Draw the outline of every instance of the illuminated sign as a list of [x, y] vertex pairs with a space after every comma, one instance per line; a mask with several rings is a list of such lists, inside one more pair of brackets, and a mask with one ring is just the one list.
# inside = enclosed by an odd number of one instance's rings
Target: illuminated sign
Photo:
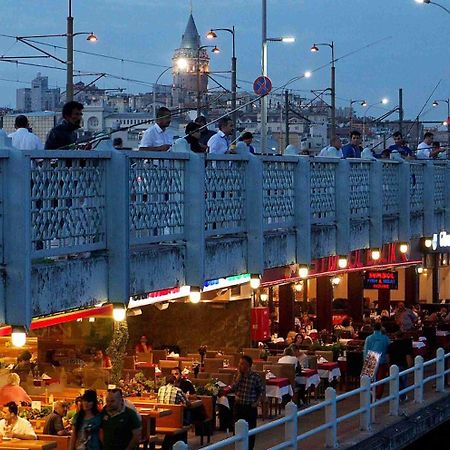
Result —
[[432, 243], [432, 248], [434, 251], [445, 248], [450, 249], [450, 234], [448, 234], [444, 231], [443, 231], [438, 234], [437, 233], [433, 234], [432, 240], [431, 245]]
[[393, 271], [366, 271], [364, 275], [364, 289], [379, 289], [383, 290], [398, 289], [398, 273]]

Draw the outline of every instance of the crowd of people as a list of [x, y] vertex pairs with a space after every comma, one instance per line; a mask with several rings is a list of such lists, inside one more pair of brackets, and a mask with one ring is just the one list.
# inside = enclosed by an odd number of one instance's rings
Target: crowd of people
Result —
[[[130, 450], [136, 448], [140, 441], [141, 435], [141, 420], [135, 408], [123, 398], [121, 389], [109, 389], [106, 395], [106, 402], [103, 408], [95, 390], [86, 390], [82, 396], [77, 398], [70, 412], [66, 403], [59, 401], [54, 403], [53, 410], [46, 418], [43, 433], [48, 435], [61, 436], [70, 436], [70, 450], [99, 450], [103, 449], [120, 450]], [[0, 440], [4, 437], [27, 440], [34, 440], [38, 438], [30, 422], [19, 415], [19, 396], [14, 399], [5, 403], [2, 411], [3, 418], [0, 422]]]
[[394, 143], [387, 148], [383, 149], [378, 153], [368, 147], [362, 148], [362, 138], [361, 133], [357, 130], [353, 130], [350, 134], [350, 142], [343, 146], [341, 140], [338, 136], [333, 138], [330, 145], [323, 148], [317, 156], [321, 157], [346, 158], [377, 159], [411, 160], [438, 159], [447, 159], [446, 150], [440, 146], [440, 142], [434, 140], [434, 136], [432, 132], [426, 132], [421, 143], [417, 147], [416, 151], [413, 151], [407, 144], [401, 132], [399, 131], [394, 132], [392, 136]]
[[[431, 132], [426, 132], [416, 151], [412, 150], [407, 144], [401, 132], [397, 130], [392, 136], [395, 143], [379, 152], [361, 146], [362, 141], [361, 134], [357, 129], [350, 132], [350, 142], [344, 145], [339, 137], [333, 137], [329, 145], [323, 148], [317, 156], [321, 157], [378, 159], [431, 159], [446, 158], [446, 152]], [[236, 143], [231, 141], [235, 126], [231, 118], [227, 116], [221, 117], [218, 121], [218, 132], [210, 130], [207, 125], [207, 119], [203, 116], [198, 116], [195, 120], [188, 123], [185, 128], [185, 136], [181, 139], [188, 149], [196, 153], [229, 154], [236, 153], [240, 154], [255, 153], [255, 149], [252, 144], [253, 134], [248, 131], [241, 134]], [[29, 122], [26, 116], [22, 115], [17, 116], [15, 120], [16, 131], [10, 134], [13, 146], [21, 150], [58, 149], [73, 149], [77, 144], [77, 130], [81, 128], [83, 113], [83, 105], [77, 101], [66, 102], [62, 110], [62, 120], [49, 132], [44, 146], [38, 137], [31, 132]], [[170, 109], [161, 106], [157, 111], [155, 122], [144, 133], [138, 146], [139, 150], [154, 151], [171, 151], [174, 147], [173, 139], [168, 130], [172, 115]], [[123, 141], [121, 137], [113, 139], [113, 146], [117, 149], [123, 149]], [[92, 144], [85, 142], [81, 148], [90, 149]]]

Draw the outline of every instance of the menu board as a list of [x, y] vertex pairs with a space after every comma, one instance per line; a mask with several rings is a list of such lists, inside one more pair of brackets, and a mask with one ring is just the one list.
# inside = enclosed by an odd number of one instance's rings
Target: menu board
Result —
[[398, 272], [392, 271], [366, 271], [364, 274], [364, 289], [379, 289], [383, 290], [398, 289]]
[[380, 353], [372, 351], [368, 351], [368, 352], [364, 361], [363, 366], [361, 372], [361, 376], [366, 375], [372, 380], [374, 380], [379, 363], [381, 355]]

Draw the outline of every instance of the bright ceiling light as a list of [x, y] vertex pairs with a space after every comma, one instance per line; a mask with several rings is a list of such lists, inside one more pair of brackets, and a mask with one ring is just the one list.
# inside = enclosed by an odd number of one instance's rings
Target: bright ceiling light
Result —
[[260, 295], [260, 299], [262, 303], [266, 303], [267, 302], [269, 297], [267, 293], [261, 293]]
[[300, 278], [305, 279], [308, 277], [309, 273], [309, 267], [306, 265], [300, 265], [299, 268], [298, 273]]
[[341, 282], [341, 278], [338, 276], [334, 276], [336, 277], [332, 277], [330, 281], [333, 286], [338, 286]]
[[26, 331], [24, 327], [22, 326], [14, 326], [13, 328], [12, 326], [11, 341], [13, 346], [16, 347], [22, 347], [25, 345], [26, 341]]
[[424, 244], [426, 248], [431, 248], [432, 244], [432, 240], [431, 238], [427, 238], [424, 240]]
[[113, 319], [118, 322], [124, 321], [126, 317], [126, 306], [122, 303], [113, 303]]
[[196, 286], [191, 286], [190, 289], [189, 297], [189, 301], [194, 304], [198, 304], [200, 302], [201, 298], [201, 291], [200, 287]]
[[404, 254], [406, 254], [407, 253], [409, 249], [409, 245], [407, 243], [403, 242], [399, 244], [399, 251]]
[[303, 283], [299, 282], [301, 283], [296, 283], [294, 286], [295, 291], [297, 292], [301, 292], [303, 289]]
[[379, 248], [373, 248], [371, 251], [371, 256], [372, 260], [376, 261], [380, 259], [381, 257], [381, 252]]
[[340, 269], [344, 269], [347, 268], [348, 262], [347, 256], [343, 255], [342, 255], [338, 257], [338, 266]]
[[261, 279], [259, 274], [251, 274], [250, 283], [250, 287], [255, 290], [259, 288], [261, 283]]

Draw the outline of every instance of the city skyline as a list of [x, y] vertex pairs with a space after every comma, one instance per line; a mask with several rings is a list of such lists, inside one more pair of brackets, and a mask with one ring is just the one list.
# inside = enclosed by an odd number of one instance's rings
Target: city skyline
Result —
[[[449, 18], [439, 11], [409, 0], [380, 0], [376, 5], [364, 0], [347, 1], [337, 0], [330, 5], [324, 0], [314, 2], [289, 0], [273, 1], [268, 0], [268, 36], [294, 35], [296, 43], [286, 45], [275, 43], [269, 46], [269, 75], [277, 87], [307, 70], [314, 70], [325, 65], [331, 58], [325, 47], [317, 54], [311, 54], [309, 50], [313, 42], [336, 42], [337, 107], [346, 107], [350, 99], [366, 98], [369, 104], [377, 103], [383, 96], [391, 99], [385, 110], [397, 106], [397, 88], [403, 88], [405, 117], [411, 119], [417, 116], [435, 86], [442, 80], [423, 111], [422, 120], [440, 120], [445, 118], [445, 107], [430, 109], [433, 99], [448, 98], [450, 91], [448, 53], [445, 37]], [[170, 64], [174, 49], [178, 47], [190, 12], [190, 2], [186, 0], [174, 0], [170, 2], [131, 0], [126, 5], [116, 0], [99, 0], [88, 7], [80, 0], [73, 0], [75, 31], [94, 31], [100, 39], [94, 44], [87, 42], [81, 37], [75, 39], [75, 49], [118, 57], [119, 61], [75, 53], [75, 69], [92, 72], [106, 72], [117, 77], [144, 81], [142, 83], [108, 77], [101, 80], [96, 84], [104, 88], [122, 87], [129, 93], [148, 92], [158, 76]], [[224, 11], [219, 1], [193, 0], [193, 13], [203, 43], [207, 43], [205, 35], [210, 28], [235, 26], [238, 63], [238, 84], [242, 90], [251, 91], [251, 82], [260, 74], [261, 0], [250, 0], [244, 4], [231, 0]], [[25, 0], [18, 5], [11, 1], [4, 0], [2, 34], [17, 35], [65, 33], [66, 1], [47, 0], [40, 2], [40, 21], [33, 20], [33, 15], [25, 14], [19, 25], [14, 20], [15, 14], [31, 10], [33, 1]], [[51, 87], [64, 87], [65, 73], [61, 70], [3, 63], [0, 78], [1, 106], [15, 107], [15, 89], [27, 86], [38, 71], [49, 78]], [[309, 79], [302, 79], [288, 86], [296, 92], [311, 97], [310, 90], [327, 88], [329, 84], [329, 69], [325, 66]], [[229, 70], [231, 53], [229, 36], [220, 35], [214, 42], [222, 49], [221, 54], [211, 56], [211, 71]], [[2, 55], [25, 55], [36, 54], [33, 50], [6, 37], [0, 37], [0, 51]], [[31, 62], [64, 68], [61, 64], [44, 59]], [[171, 84], [171, 75], [170, 71], [161, 78], [160, 83]], [[65, 47], [64, 38], [44, 40]], [[153, 16], [158, 19], [155, 27], [145, 23], [142, 17], [148, 17], [151, 24]], [[48, 47], [49, 51], [63, 57], [66, 51]], [[91, 82], [94, 77], [75, 77], [75, 81]], [[120, 58], [137, 60], [146, 64], [137, 64], [121, 61]], [[229, 78], [217, 78], [228, 87]], [[372, 111], [383, 113], [383, 109], [374, 106]], [[116, 20], [126, 14], [127, 20]], [[169, 25], [165, 36], [164, 23]], [[344, 56], [355, 51], [354, 55]], [[225, 13], [226, 19], [220, 17]]]

